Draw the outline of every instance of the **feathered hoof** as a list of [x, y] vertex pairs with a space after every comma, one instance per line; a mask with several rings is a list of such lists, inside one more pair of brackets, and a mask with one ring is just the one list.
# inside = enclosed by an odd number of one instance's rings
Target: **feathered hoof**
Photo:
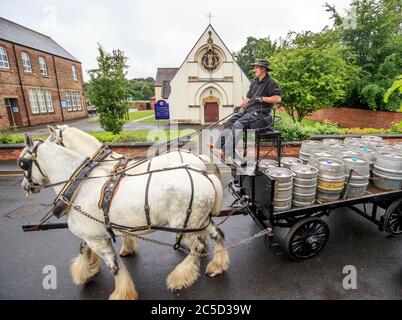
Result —
[[223, 273], [228, 269], [230, 262], [228, 254], [226, 250], [220, 253], [219, 252], [215, 258], [211, 261], [209, 263], [207, 266], [206, 271], [206, 275], [210, 277], [215, 277]]
[[126, 290], [120, 291], [116, 290], [109, 296], [109, 300], [137, 300], [138, 298], [138, 293], [135, 291], [137, 290]]
[[195, 283], [199, 276], [199, 270], [196, 265], [190, 266], [184, 266], [184, 267], [179, 265], [171, 272], [167, 278], [166, 284], [169, 290], [174, 291], [181, 290], [190, 286]]
[[124, 237], [123, 244], [119, 252], [120, 257], [124, 257], [132, 255], [136, 252], [137, 248], [137, 242], [134, 238], [130, 237]]
[[99, 272], [100, 262], [94, 255], [90, 261], [89, 261], [81, 255], [73, 259], [70, 269], [71, 274], [73, 283], [77, 285], [84, 285], [93, 277]]

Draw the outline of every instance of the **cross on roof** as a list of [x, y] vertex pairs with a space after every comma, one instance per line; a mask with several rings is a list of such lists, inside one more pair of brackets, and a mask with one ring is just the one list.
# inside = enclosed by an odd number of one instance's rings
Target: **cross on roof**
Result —
[[214, 17], [211, 13], [210, 11], [208, 15], [205, 16], [209, 18], [209, 24], [211, 24], [211, 18]]

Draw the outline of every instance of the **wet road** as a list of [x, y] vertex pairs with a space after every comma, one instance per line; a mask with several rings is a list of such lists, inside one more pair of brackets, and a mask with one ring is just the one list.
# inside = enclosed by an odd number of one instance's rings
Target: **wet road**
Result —
[[[286, 255], [273, 255], [261, 239], [237, 248], [230, 251], [231, 265], [226, 273], [216, 278], [208, 278], [204, 273], [208, 260], [201, 261], [202, 274], [198, 282], [190, 288], [177, 293], [172, 293], [166, 289], [165, 282], [167, 275], [184, 257], [182, 253], [140, 241], [138, 251], [134, 256], [123, 258], [133, 278], [141, 299], [402, 299], [402, 238], [392, 238], [378, 231], [376, 226], [364, 220], [349, 210], [343, 209], [334, 212], [328, 220], [331, 231], [330, 239], [322, 254], [316, 258], [303, 262], [294, 262], [289, 260]], [[50, 190], [26, 199], [20, 187], [21, 177], [0, 177], [0, 299], [106, 299], [113, 290], [114, 281], [106, 266], [102, 265], [101, 271], [85, 286], [75, 286], [72, 282], [69, 273], [70, 260], [78, 254], [80, 240], [74, 236], [66, 229], [36, 232], [23, 233], [21, 227], [23, 223], [38, 222], [55, 193]], [[255, 234], [259, 229], [249, 216], [236, 216], [231, 218], [222, 226], [226, 236], [226, 245]], [[342, 272], [345, 265], [354, 265], [357, 270], [357, 289], [344, 290], [342, 283], [345, 276]], [[42, 271], [46, 265], [54, 265], [57, 271], [57, 289], [43, 289], [42, 281], [45, 276]], [[153, 238], [173, 241], [172, 234], [152, 234]], [[227, 194], [224, 202], [228, 203], [231, 200]], [[228, 182], [228, 175], [224, 174], [224, 180]], [[120, 241], [116, 246], [120, 247]]]

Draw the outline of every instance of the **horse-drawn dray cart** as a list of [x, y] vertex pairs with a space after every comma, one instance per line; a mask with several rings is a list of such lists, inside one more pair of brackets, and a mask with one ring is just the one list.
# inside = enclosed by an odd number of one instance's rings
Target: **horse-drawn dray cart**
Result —
[[234, 198], [232, 206], [224, 210], [226, 214], [247, 214], [263, 229], [271, 228], [275, 235], [275, 228], [289, 228], [285, 244], [288, 255], [293, 259], [299, 261], [314, 257], [323, 250], [328, 240], [330, 232], [328, 224], [321, 217], [329, 216], [332, 211], [341, 208], [348, 208], [362, 217], [377, 225], [379, 230], [395, 236], [402, 234], [402, 190], [385, 191], [377, 188], [370, 182], [363, 196], [357, 198], [341, 199], [335, 201], [322, 203], [317, 202], [305, 207], [293, 207], [285, 211], [275, 212], [273, 203], [275, 186], [275, 180], [266, 173], [264, 168], [259, 168], [260, 143], [264, 140], [271, 140], [276, 148], [276, 161], [280, 166], [282, 146], [281, 132], [272, 131], [263, 133], [256, 133], [256, 165], [252, 167], [238, 168], [232, 170], [233, 180], [229, 185], [230, 192]]
[[[114, 152], [109, 145], [103, 145], [93, 137], [80, 130], [66, 126], [50, 129], [51, 134], [47, 141], [34, 141], [26, 135], [25, 147], [19, 159], [19, 165], [24, 171], [23, 188], [30, 193], [40, 192], [42, 187], [53, 187], [58, 195], [48, 216], [37, 225], [22, 226], [25, 231], [42, 230], [66, 227], [83, 240], [79, 255], [74, 259], [71, 268], [74, 283], [82, 284], [99, 271], [100, 258], [104, 260], [115, 278], [116, 288], [110, 298], [121, 299], [135, 299], [137, 295], [133, 282], [122, 261], [116, 255], [112, 242], [117, 235], [124, 239], [120, 257], [135, 252], [137, 238], [179, 249], [189, 255], [171, 272], [167, 279], [168, 289], [177, 290], [190, 286], [198, 279], [200, 258], [207, 256], [213, 257], [206, 269], [206, 274], [212, 277], [225, 272], [229, 266], [228, 249], [265, 235], [275, 241], [274, 235], [279, 228], [289, 228], [286, 241], [286, 249], [293, 260], [304, 260], [315, 256], [323, 250], [329, 238], [329, 226], [321, 218], [337, 208], [349, 208], [368, 220], [378, 225], [379, 229], [393, 235], [402, 234], [402, 190], [382, 191], [370, 183], [364, 194], [357, 197], [342, 197], [338, 200], [323, 202], [315, 201], [304, 207], [290, 207], [279, 211], [275, 209], [276, 179], [260, 166], [260, 145], [263, 140], [271, 140], [270, 152], [275, 150], [277, 168], [281, 168], [283, 145], [280, 132], [275, 131], [272, 121], [266, 128], [255, 128], [255, 147], [256, 161], [250, 163], [225, 163], [231, 166], [233, 179], [227, 187], [234, 199], [231, 207], [221, 210], [223, 189], [217, 173], [208, 171], [205, 157], [175, 149], [160, 155], [139, 161]], [[228, 247], [223, 246], [224, 234], [211, 217], [234, 215], [235, 214], [249, 214], [263, 230], [257, 234]], [[164, 243], [142, 236], [154, 231], [164, 231], [176, 234], [176, 244]], [[52, 215], [59, 217], [68, 214], [68, 224], [50, 224], [46, 222]], [[214, 251], [205, 252], [207, 234], [214, 242]], [[181, 247], [181, 239], [186, 244], [187, 248]], [[379, 208], [385, 209], [385, 213], [381, 213]], [[342, 182], [345, 176], [342, 170]]]

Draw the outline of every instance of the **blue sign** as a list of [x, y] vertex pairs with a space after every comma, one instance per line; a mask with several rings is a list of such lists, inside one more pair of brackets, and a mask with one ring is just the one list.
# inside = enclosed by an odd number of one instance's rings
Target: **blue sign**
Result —
[[13, 107], [12, 110], [14, 113], [18, 113], [19, 112], [19, 108], [17, 107]]
[[67, 108], [67, 101], [65, 100], [61, 100], [61, 107], [63, 108]]
[[169, 120], [170, 118], [169, 109], [169, 105], [166, 101], [162, 100], [158, 100], [155, 104], [154, 106], [155, 112], [155, 119], [158, 120]]

